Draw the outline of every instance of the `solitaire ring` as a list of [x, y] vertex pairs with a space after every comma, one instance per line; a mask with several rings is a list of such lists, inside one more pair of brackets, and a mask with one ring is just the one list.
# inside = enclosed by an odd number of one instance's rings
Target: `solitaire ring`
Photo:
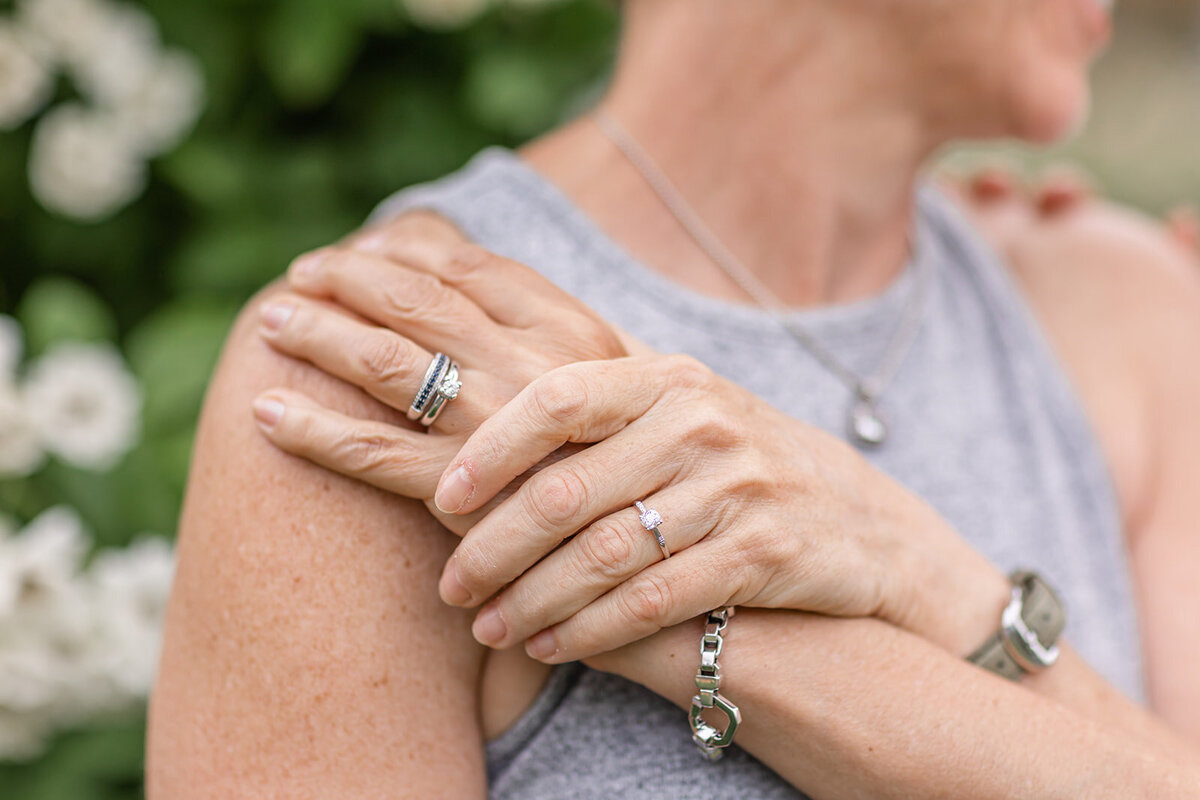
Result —
[[671, 554], [666, 541], [658, 527], [663, 523], [663, 518], [659, 512], [645, 506], [641, 500], [635, 502], [635, 507], [639, 513], [639, 520], [644, 529], [653, 534], [659, 547], [664, 559], [669, 558]]

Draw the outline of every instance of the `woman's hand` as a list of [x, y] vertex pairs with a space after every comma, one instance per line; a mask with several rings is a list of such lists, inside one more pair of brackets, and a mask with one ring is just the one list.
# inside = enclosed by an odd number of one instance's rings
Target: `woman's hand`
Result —
[[[444, 513], [470, 513], [492, 500], [498, 490], [567, 442], [597, 443], [538, 472], [472, 527], [445, 568], [439, 588], [444, 601], [471, 606], [499, 593], [478, 615], [473, 631], [481, 642], [500, 649], [526, 640], [529, 655], [545, 661], [569, 661], [608, 651], [725, 604], [794, 609], [839, 616], [877, 616], [964, 655], [987, 637], [1009, 595], [1008, 582], [923, 502], [871, 466], [844, 442], [788, 417], [687, 356], [645, 356], [567, 365], [534, 381], [471, 436], [442, 478], [434, 501]], [[666, 559], [632, 506], [637, 499], [662, 513], [661, 531], [673, 556]]]
[[[288, 271], [290, 294], [277, 296], [262, 308], [261, 334], [270, 346], [357, 386], [387, 405], [403, 411], [412, 402], [435, 352], [449, 353], [460, 365], [461, 395], [445, 407], [428, 436], [417, 424], [404, 428], [348, 418], [322, 407], [303, 395], [280, 387], [257, 398], [254, 410], [266, 435], [280, 448], [397, 494], [429, 501], [441, 471], [469, 433], [535, 378], [557, 366], [582, 360], [611, 358], [646, 348], [621, 334], [586, 307], [534, 271], [471, 244], [447, 221], [429, 214], [411, 214], [337, 245], [298, 257]], [[472, 519], [441, 516], [448, 527], [462, 534]]]

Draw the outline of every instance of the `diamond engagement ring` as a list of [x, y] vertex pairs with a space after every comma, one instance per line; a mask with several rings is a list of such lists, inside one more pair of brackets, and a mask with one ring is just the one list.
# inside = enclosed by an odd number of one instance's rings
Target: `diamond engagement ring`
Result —
[[669, 558], [671, 554], [666, 541], [658, 527], [664, 522], [661, 514], [657, 511], [644, 505], [642, 501], [635, 501], [635, 507], [639, 513], [639, 520], [642, 526], [649, 532], [653, 534], [663, 555], [664, 559]]
[[456, 362], [450, 361], [449, 365], [433, 390], [433, 395], [419, 422], [426, 427], [432, 426], [443, 410], [448, 401], [456, 399], [462, 386], [462, 382], [459, 378], [459, 368]]

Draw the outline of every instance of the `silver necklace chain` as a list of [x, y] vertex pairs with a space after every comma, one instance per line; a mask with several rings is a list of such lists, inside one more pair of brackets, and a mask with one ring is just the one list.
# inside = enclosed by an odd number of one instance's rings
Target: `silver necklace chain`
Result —
[[847, 426], [852, 439], [863, 446], [877, 446], [887, 438], [887, 427], [879, 413], [877, 404], [881, 394], [898, 372], [915, 341], [919, 331], [927, 296], [927, 276], [914, 249], [912, 260], [916, 273], [914, 285], [878, 370], [871, 376], [861, 377], [843, 364], [810, 333], [793, 318], [787, 306], [724, 245], [686, 200], [661, 168], [632, 135], [610, 114], [598, 109], [591, 115], [598, 128], [632, 165], [680, 225], [721, 270], [761, 307], [770, 312], [787, 331], [829, 372], [846, 385], [853, 395]]

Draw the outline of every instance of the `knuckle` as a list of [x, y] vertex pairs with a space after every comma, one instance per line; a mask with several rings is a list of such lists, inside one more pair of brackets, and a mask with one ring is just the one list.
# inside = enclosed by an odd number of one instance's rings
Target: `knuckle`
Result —
[[414, 369], [409, 349], [399, 337], [385, 333], [372, 338], [358, 353], [360, 371], [371, 383], [385, 385], [411, 378]]
[[611, 325], [586, 307], [562, 307], [547, 311], [543, 322], [547, 324], [547, 328], [555, 331], [555, 338], [566, 360], [562, 363], [608, 359], [626, 356], [627, 352], [618, 335]]
[[785, 544], [769, 533], [755, 530], [743, 535], [737, 536], [733, 544], [732, 549], [736, 555], [735, 563], [756, 569], [761, 568], [772, 569], [780, 559], [781, 551], [785, 548]]
[[528, 585], [526, 579], [519, 579], [511, 585], [500, 595], [499, 603], [503, 616], [512, 632], [538, 630], [548, 624], [552, 617], [552, 609], [547, 601], [549, 596], [544, 587], [540, 589]]
[[545, 376], [533, 383], [530, 398], [535, 411], [541, 418], [565, 425], [573, 421], [588, 405], [588, 387], [586, 381], [580, 376], [569, 370], [560, 369]]
[[584, 566], [590, 571], [598, 571], [605, 579], [616, 580], [625, 576], [633, 564], [637, 548], [629, 530], [621, 525], [608, 522], [598, 522], [580, 538], [587, 564]]
[[391, 281], [379, 289], [378, 296], [384, 312], [393, 317], [405, 320], [426, 316], [435, 315], [440, 312], [447, 298], [447, 289], [437, 277], [425, 273], [409, 272], [401, 279]]
[[679, 438], [685, 443], [705, 449], [738, 449], [747, 444], [747, 436], [744, 426], [732, 415], [726, 412], [714, 403], [699, 403], [683, 417], [685, 429]]
[[457, 280], [465, 278], [476, 272], [490, 268], [498, 262], [499, 257], [482, 247], [473, 243], [467, 242], [453, 247], [442, 267], [442, 272], [448, 280]]
[[624, 600], [629, 618], [638, 623], [658, 626], [661, 620], [665, 619], [672, 606], [672, 589], [668, 581], [652, 572], [645, 572], [627, 584], [629, 588]]
[[587, 483], [576, 470], [566, 465], [558, 468], [544, 471], [530, 482], [530, 491], [526, 494], [533, 518], [552, 528], [558, 528], [571, 523], [582, 508], [586, 507], [588, 492]]
[[706, 388], [711, 385], [716, 377], [712, 369], [694, 357], [683, 354], [675, 354], [666, 357], [665, 371], [673, 385], [685, 388], [700, 389]]
[[400, 441], [386, 434], [376, 433], [355, 433], [341, 440], [336, 454], [338, 462], [351, 474], [359, 475], [378, 472], [392, 468], [406, 461]]

